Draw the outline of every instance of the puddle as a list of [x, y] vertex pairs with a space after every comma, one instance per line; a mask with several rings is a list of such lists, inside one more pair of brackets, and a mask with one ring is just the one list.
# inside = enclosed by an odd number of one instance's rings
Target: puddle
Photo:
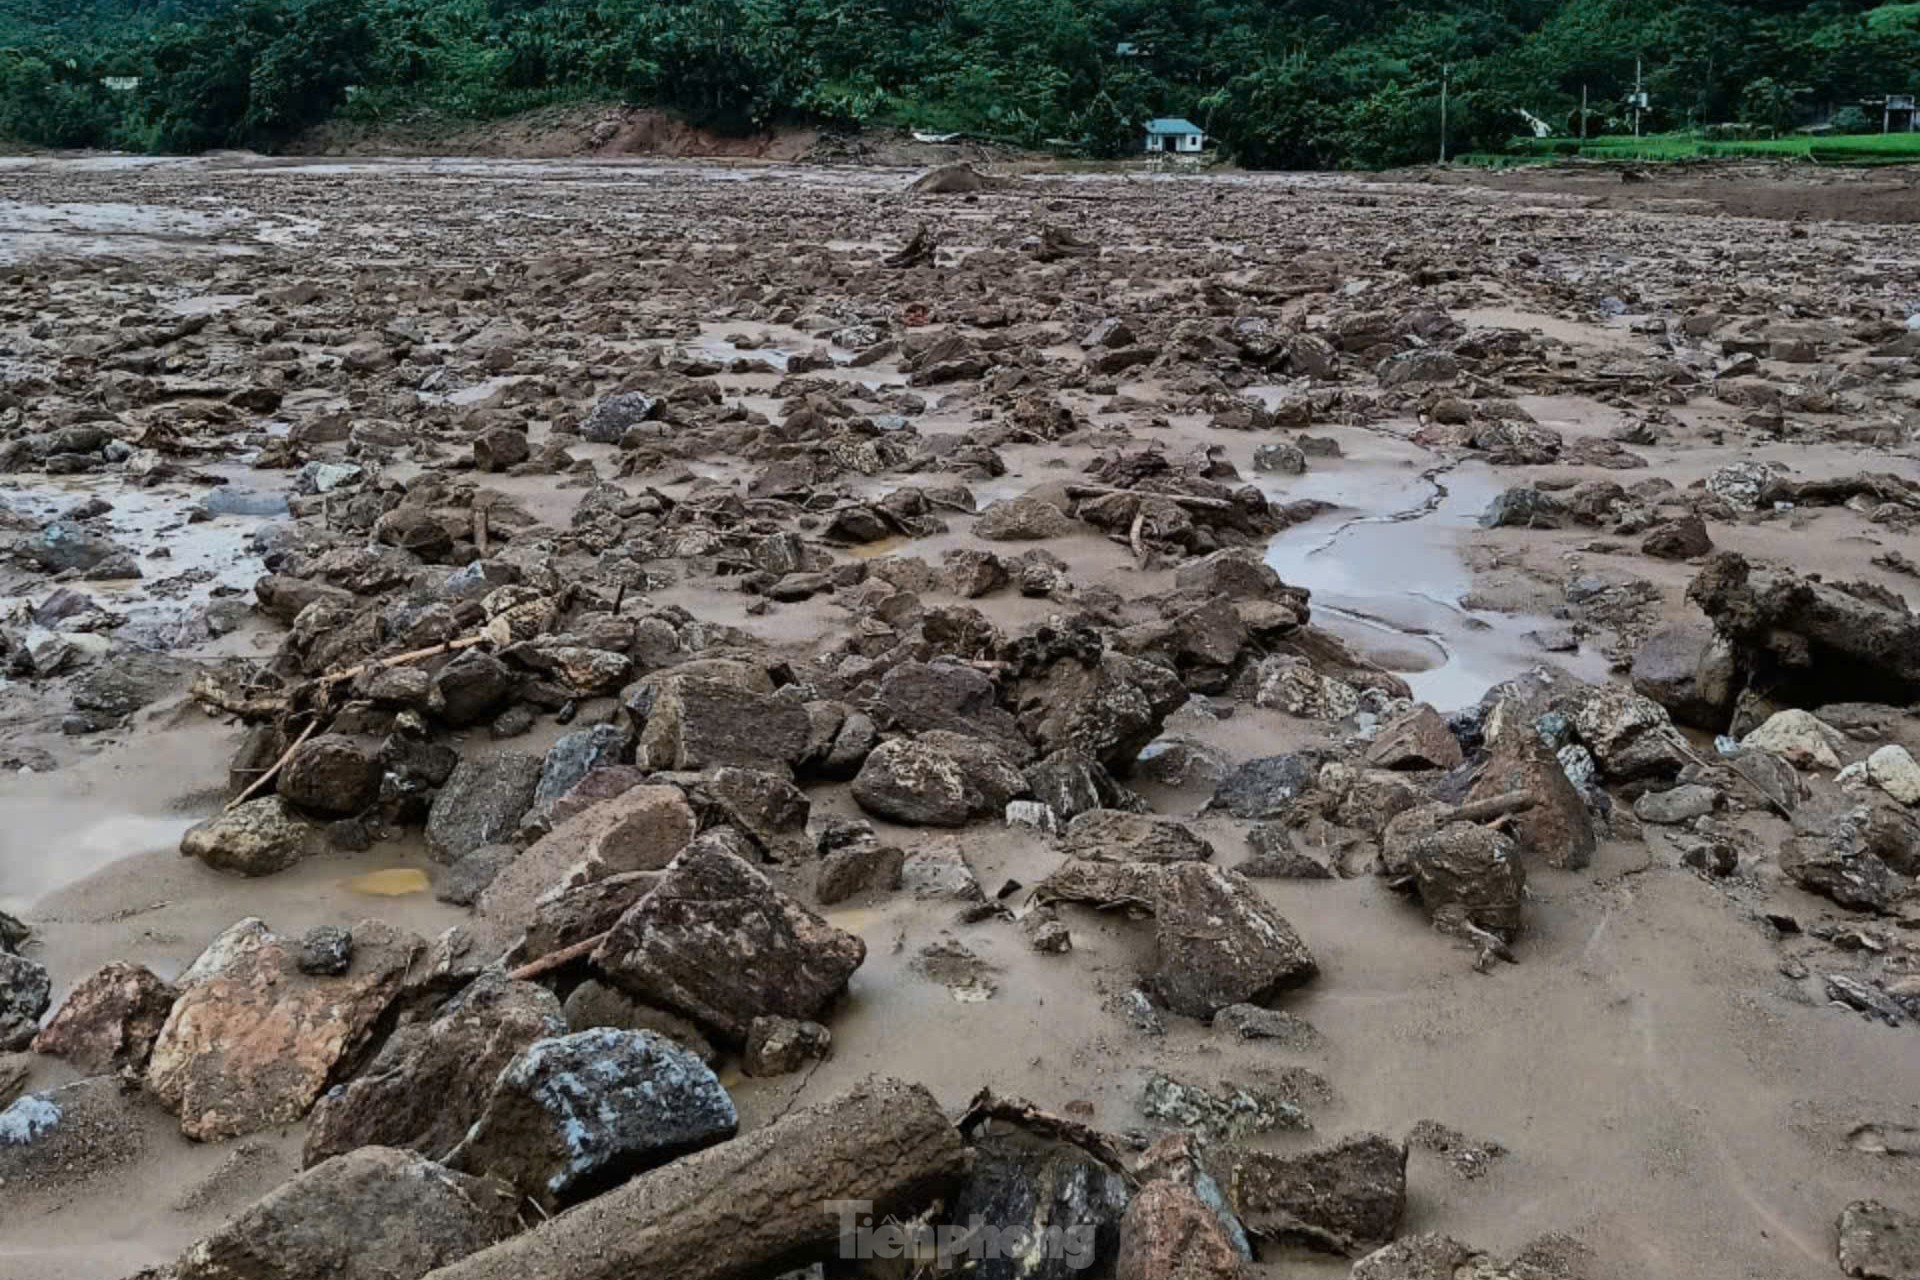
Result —
[[1315, 498], [1338, 504], [1338, 510], [1283, 532], [1269, 545], [1265, 560], [1289, 583], [1310, 589], [1314, 620], [1408, 682], [1415, 697], [1448, 712], [1476, 703], [1490, 686], [1544, 663], [1560, 666], [1587, 680], [1605, 676], [1605, 657], [1594, 651], [1549, 655], [1525, 636], [1553, 621], [1539, 616], [1470, 610], [1457, 603], [1473, 589], [1472, 575], [1459, 554], [1458, 541], [1507, 483], [1481, 462], [1467, 461], [1441, 473], [1437, 457], [1406, 442], [1358, 432], [1341, 434], [1348, 457], [1307, 473], [1272, 495], [1285, 499]]
[[[126, 487], [117, 477], [36, 477], [17, 487], [0, 489], [0, 507], [43, 525], [92, 497], [111, 503], [112, 511], [85, 522], [87, 528], [108, 536], [131, 552], [146, 576], [139, 579], [104, 582], [69, 581], [61, 586], [91, 596], [101, 607], [128, 619], [114, 634], [118, 642], [154, 652], [194, 645], [211, 637], [203, 616], [205, 605], [219, 595], [244, 599], [264, 569], [252, 549], [252, 536], [260, 526], [285, 517], [285, 496], [252, 490], [261, 473], [232, 467], [233, 485], [216, 489], [170, 484], [147, 489]], [[209, 494], [219, 494], [222, 506], [241, 510], [189, 524], [187, 512]], [[50, 591], [45, 579], [35, 578], [29, 598], [41, 601]]]
[[425, 871], [414, 868], [387, 868], [366, 873], [344, 880], [341, 887], [353, 892], [380, 897], [396, 897], [425, 892], [430, 888], [430, 878]]

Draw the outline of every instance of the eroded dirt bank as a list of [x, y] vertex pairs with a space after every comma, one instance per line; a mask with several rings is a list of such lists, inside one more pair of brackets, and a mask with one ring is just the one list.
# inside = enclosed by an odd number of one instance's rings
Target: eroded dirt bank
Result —
[[[1325, 178], [956, 178], [921, 192], [911, 171], [454, 160], [301, 162], [0, 161], [0, 1034], [0, 1274], [111, 1280], [179, 1262], [179, 1277], [586, 1275], [568, 1257], [662, 1274], [898, 1271], [843, 1259], [818, 1224], [762, 1215], [765, 1237], [659, 1236], [662, 1198], [848, 1184], [910, 1218], [1087, 1228], [1094, 1266], [984, 1264], [978, 1275], [1455, 1276], [1641, 1278], [1913, 1275], [1920, 1151], [1920, 822], [1911, 613], [1920, 263], [1899, 225], [1727, 217], [1701, 205], [1614, 209], [1583, 194]], [[922, 1085], [951, 1119], [987, 1088], [964, 1174], [907, 1093], [848, 1094], [876, 1074]]]

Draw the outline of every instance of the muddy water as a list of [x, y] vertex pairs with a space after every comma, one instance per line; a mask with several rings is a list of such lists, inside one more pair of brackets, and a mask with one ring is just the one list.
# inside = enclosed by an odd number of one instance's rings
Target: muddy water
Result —
[[1490, 686], [1548, 660], [1590, 680], [1604, 677], [1606, 661], [1593, 651], [1548, 656], [1528, 635], [1553, 623], [1549, 618], [1469, 609], [1459, 602], [1473, 589], [1472, 574], [1461, 556], [1461, 541], [1507, 482], [1493, 469], [1477, 461], [1455, 462], [1393, 435], [1373, 431], [1333, 430], [1345, 456], [1324, 461], [1272, 493], [1287, 500], [1314, 499], [1334, 504], [1336, 510], [1279, 534], [1268, 547], [1266, 561], [1289, 583], [1312, 591], [1314, 619], [1376, 663], [1403, 676], [1417, 698], [1449, 711], [1476, 703]]

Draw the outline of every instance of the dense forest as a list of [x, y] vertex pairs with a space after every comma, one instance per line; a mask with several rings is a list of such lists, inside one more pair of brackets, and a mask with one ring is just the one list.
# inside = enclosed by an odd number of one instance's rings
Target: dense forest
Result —
[[168, 151], [274, 146], [331, 115], [377, 120], [423, 110], [480, 118], [568, 100], [615, 99], [659, 105], [702, 125], [738, 132], [792, 122], [907, 125], [1098, 157], [1137, 149], [1140, 122], [1157, 113], [1189, 116], [1244, 165], [1268, 167], [1379, 166], [1432, 158], [1438, 141], [1443, 78], [1455, 148], [1495, 148], [1526, 128], [1522, 109], [1562, 130], [1577, 131], [1584, 91], [1593, 132], [1620, 128], [1639, 60], [1651, 106], [1648, 128], [1870, 126], [1862, 98], [1920, 90], [1920, 3], [1865, 5], [1843, 0], [1360, 0], [0, 0], [0, 133], [33, 145]]

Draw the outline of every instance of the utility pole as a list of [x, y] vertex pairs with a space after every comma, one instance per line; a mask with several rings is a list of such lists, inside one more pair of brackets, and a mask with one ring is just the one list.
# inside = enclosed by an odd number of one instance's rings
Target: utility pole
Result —
[[1588, 94], [1587, 84], [1583, 83], [1582, 90], [1582, 103], [1580, 111], [1580, 139], [1584, 142], [1587, 138]]
[[1447, 162], [1447, 135], [1450, 77], [1450, 64], [1443, 64], [1443, 72], [1440, 123], [1439, 163], [1443, 167]]
[[1636, 73], [1634, 99], [1634, 135], [1637, 140], [1641, 135], [1641, 119], [1644, 100], [1644, 93], [1642, 87], [1642, 59], [1637, 55], [1636, 60]]

